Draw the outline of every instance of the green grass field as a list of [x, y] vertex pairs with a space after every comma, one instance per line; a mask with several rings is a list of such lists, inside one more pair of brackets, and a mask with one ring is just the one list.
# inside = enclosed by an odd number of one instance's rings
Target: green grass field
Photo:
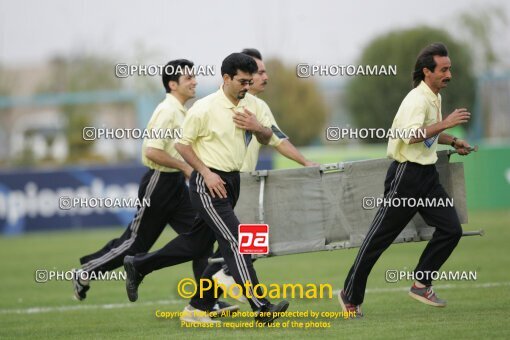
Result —
[[[188, 301], [178, 296], [176, 286], [180, 278], [192, 276], [190, 264], [184, 264], [156, 272], [146, 278], [140, 287], [138, 303], [131, 303], [127, 300], [123, 281], [94, 282], [84, 302], [73, 301], [71, 283], [63, 281], [36, 283], [33, 276], [36, 269], [65, 270], [78, 266], [78, 257], [96, 250], [110, 239], [120, 235], [122, 228], [102, 230], [31, 234], [18, 237], [0, 238], [1, 274], [0, 305], [0, 338], [182, 338], [258, 338], [291, 339], [299, 337], [316, 338], [390, 338], [394, 339], [457, 338], [510, 338], [510, 328], [507, 323], [510, 315], [510, 257], [508, 253], [510, 211], [472, 212], [466, 230], [472, 230], [482, 227], [487, 231], [485, 237], [464, 237], [443, 270], [477, 271], [477, 281], [446, 281], [436, 283], [436, 293], [449, 301], [449, 306], [443, 309], [426, 306], [408, 297], [407, 290], [411, 282], [385, 283], [385, 273], [387, 269], [412, 270], [424, 246], [425, 242], [393, 245], [377, 263], [370, 277], [364, 307], [365, 318], [361, 320], [323, 319], [314, 320], [329, 323], [329, 328], [311, 329], [290, 328], [286, 329], [198, 329], [182, 328], [178, 319], [157, 319], [154, 311], [181, 311]], [[336, 289], [340, 288], [358, 250], [344, 250], [260, 259], [255, 265], [262, 283], [329, 283]], [[339, 311], [340, 307], [335, 297], [311, 300], [291, 299], [290, 311]], [[174, 233], [164, 232], [155, 247], [161, 247]], [[252, 321], [226, 318], [230, 322]], [[249, 311], [249, 305], [242, 305], [242, 310]], [[304, 323], [311, 320], [293, 319]], [[291, 320], [283, 318], [280, 323]]]

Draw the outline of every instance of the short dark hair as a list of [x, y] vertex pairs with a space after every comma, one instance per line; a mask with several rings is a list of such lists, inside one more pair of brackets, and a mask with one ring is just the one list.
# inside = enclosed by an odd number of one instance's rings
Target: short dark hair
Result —
[[262, 60], [262, 58], [261, 54], [257, 49], [253, 48], [246, 48], [241, 51], [241, 53], [242, 53], [249, 56], [257, 59]]
[[162, 74], [162, 81], [167, 94], [171, 92], [169, 85], [169, 81], [174, 81], [179, 83], [179, 77], [184, 74], [183, 71], [187, 68], [192, 69], [194, 65], [193, 62], [186, 59], [176, 59], [178, 60], [173, 60], [167, 63], [164, 68]]
[[236, 75], [238, 70], [248, 73], [252, 74], [257, 72], [258, 68], [256, 63], [254, 59], [245, 54], [241, 53], [232, 53], [223, 60], [221, 67], [221, 76], [228, 74], [232, 79]]
[[417, 58], [413, 74], [413, 87], [417, 87], [425, 77], [423, 70], [423, 68], [426, 68], [433, 72], [434, 72], [436, 65], [434, 58], [434, 56], [438, 56], [447, 57], [448, 53], [446, 46], [442, 43], [432, 43], [421, 50]]

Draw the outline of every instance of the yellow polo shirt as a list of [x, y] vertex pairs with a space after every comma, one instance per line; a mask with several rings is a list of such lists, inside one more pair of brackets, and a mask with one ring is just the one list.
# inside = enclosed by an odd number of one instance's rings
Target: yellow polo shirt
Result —
[[[250, 172], [255, 170], [258, 160], [259, 153], [261, 145], [256, 138], [253, 138], [248, 146], [248, 148], [243, 164], [241, 168], [241, 172]], [[262, 106], [265, 114], [271, 122], [271, 126], [274, 132], [275, 128], [280, 130], [270, 109], [267, 103], [260, 98], [256, 97]], [[273, 134], [268, 144], [275, 147], [281, 144], [285, 138], [280, 138], [275, 132]]]
[[[417, 87], [410, 91], [401, 104], [392, 124], [392, 129], [398, 129], [404, 131], [408, 131], [428, 126], [436, 123], [442, 121], [441, 108], [441, 96], [433, 93], [426, 83], [422, 81]], [[408, 161], [424, 165], [436, 163], [437, 159], [436, 152], [439, 134], [419, 143], [409, 144], [410, 138], [406, 139], [388, 139], [387, 156], [399, 162], [403, 162]]]
[[[186, 145], [191, 145], [200, 160], [208, 167], [227, 172], [240, 171], [247, 151], [245, 139], [245, 130], [236, 127], [233, 121], [234, 111], [243, 112], [245, 108], [256, 115], [257, 120], [265, 127], [272, 127], [269, 118], [264, 113], [263, 108], [259, 100], [249, 93], [235, 105], [224, 95], [223, 88], [195, 102], [188, 112], [182, 126], [182, 138], [177, 142]], [[251, 139], [256, 139], [254, 134]]]
[[[186, 112], [186, 108], [172, 95], [167, 93], [165, 98], [155, 109], [147, 126], [147, 130], [155, 129], [156, 130], [163, 130], [167, 129], [174, 130], [181, 128]], [[164, 151], [172, 157], [183, 160], [179, 153], [176, 150], [174, 146], [175, 139], [163, 138], [161, 139], [144, 139], [142, 149], [142, 163], [149, 168], [163, 172], [178, 172], [180, 170], [163, 166], [154, 162], [146, 157], [145, 152], [146, 148], [150, 147]]]

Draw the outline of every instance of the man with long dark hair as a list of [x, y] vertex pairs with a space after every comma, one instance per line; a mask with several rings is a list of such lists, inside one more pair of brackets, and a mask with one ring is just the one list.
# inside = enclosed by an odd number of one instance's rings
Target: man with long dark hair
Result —
[[[440, 90], [446, 87], [451, 79], [451, 64], [446, 46], [440, 43], [434, 43], [424, 48], [418, 56], [413, 75], [413, 88], [402, 102], [393, 122], [392, 129], [421, 132], [414, 134], [421, 138], [390, 139], [388, 143], [387, 154], [393, 161], [388, 170], [384, 186], [384, 199], [388, 200], [412, 198], [416, 199], [425, 198], [445, 200], [448, 196], [441, 184], [435, 166], [437, 159], [436, 149], [438, 143], [450, 145], [456, 149], [460, 155], [470, 154], [469, 144], [465, 141], [444, 133], [446, 129], [468, 122], [471, 114], [464, 108], [454, 110], [446, 119], [442, 121]], [[382, 253], [387, 249], [416, 213], [420, 213], [427, 224], [436, 228], [432, 238], [425, 248], [415, 269], [415, 273], [430, 273], [439, 270], [455, 248], [462, 234], [461, 226], [454, 206], [436, 207], [414, 207], [404, 206], [394, 207], [386, 205], [379, 208], [345, 281], [343, 290], [339, 292], [339, 301], [344, 311], [351, 312], [358, 317], [362, 316], [361, 307], [364, 297], [368, 275]], [[446, 301], [438, 298], [432, 289], [432, 282], [429, 275], [415, 275], [425, 278], [415, 281], [409, 292], [410, 296], [426, 304], [438, 307], [446, 307]]]

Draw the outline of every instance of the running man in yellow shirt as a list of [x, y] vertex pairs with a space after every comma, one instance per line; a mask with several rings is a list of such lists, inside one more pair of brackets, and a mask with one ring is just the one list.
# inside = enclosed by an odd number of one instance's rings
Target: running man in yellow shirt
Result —
[[[175, 139], [144, 139], [142, 150], [142, 162], [148, 168], [140, 183], [139, 194], [139, 200], [150, 199], [150, 206], [140, 206], [125, 232], [118, 238], [111, 240], [101, 249], [80, 259], [81, 268], [74, 271], [73, 282], [75, 297], [79, 300], [85, 299], [90, 286], [88, 278], [91, 274], [110, 271], [123, 265], [124, 256], [147, 252], [153, 245], [168, 223], [179, 234], [190, 231], [196, 213], [191, 204], [185, 178], [191, 175], [192, 168], [186, 163], [175, 149]], [[183, 59], [178, 59], [168, 63], [162, 76], [162, 80], [166, 93], [166, 97], [156, 108], [147, 126], [147, 130], [171, 130], [180, 129], [186, 113], [185, 103], [195, 96], [195, 90], [197, 83], [194, 75], [190, 73], [182, 73], [187, 69], [192, 70], [193, 62]], [[194, 259], [193, 266], [195, 277], [200, 278], [207, 264], [207, 251], [202, 256]]]
[[[259, 101], [253, 96], [247, 93], [253, 82], [253, 75], [257, 70], [257, 64], [252, 58], [241, 53], [233, 53], [223, 60], [221, 70], [224, 83], [219, 91], [198, 101], [193, 107], [183, 126], [183, 136], [176, 147], [183, 157], [195, 170], [192, 174], [190, 181], [191, 200], [201, 217], [197, 223], [206, 223], [214, 232], [221, 252], [236, 282], [244, 287], [247, 282], [256, 287], [258, 280], [250, 255], [243, 255], [238, 252], [238, 227], [240, 223], [234, 212], [240, 189], [240, 171], [245, 158], [248, 145], [254, 136], [262, 144], [268, 144], [272, 136], [271, 123], [265, 114]], [[261, 322], [270, 322], [278, 317], [277, 313], [285, 311], [289, 305], [286, 300], [274, 305], [264, 298], [256, 298], [261, 294], [254, 294], [252, 288], [247, 287], [250, 304], [253, 310], [259, 312], [256, 319]], [[203, 310], [210, 310], [216, 299], [212, 290], [197, 292], [184, 311]], [[186, 321], [194, 321], [192, 317]]]
[[[451, 63], [446, 46], [440, 43], [435, 43], [424, 48], [418, 55], [413, 76], [414, 89], [410, 91], [401, 104], [392, 125], [392, 129], [399, 129], [403, 131], [421, 131], [425, 136], [403, 139], [390, 139], [388, 143], [387, 155], [394, 160], [387, 171], [384, 194], [385, 201], [394, 200], [434, 198], [438, 200], [445, 200], [449, 198], [441, 184], [435, 166], [437, 160], [436, 149], [438, 143], [450, 145], [456, 149], [460, 155], [470, 154], [469, 144], [465, 141], [444, 133], [446, 129], [468, 122], [471, 114], [464, 108], [456, 109], [443, 121], [441, 115], [441, 99], [440, 90], [446, 87], [451, 79]], [[462, 229], [454, 206], [428, 206], [424, 207], [408, 206], [404, 204], [397, 207], [387, 205], [380, 207], [364, 240], [361, 245], [357, 256], [346, 278], [343, 289], [339, 294], [339, 301], [344, 311], [353, 312], [358, 317], [362, 316], [361, 308], [369, 273], [381, 254], [387, 249], [416, 213], [420, 213], [427, 224], [436, 228], [432, 238], [424, 250], [415, 269], [415, 273], [425, 274], [438, 271], [453, 251], [462, 236]], [[427, 275], [415, 275], [424, 278], [414, 282], [408, 294], [422, 303], [438, 307], [446, 307], [446, 301], [437, 297], [432, 289], [432, 279]]]

